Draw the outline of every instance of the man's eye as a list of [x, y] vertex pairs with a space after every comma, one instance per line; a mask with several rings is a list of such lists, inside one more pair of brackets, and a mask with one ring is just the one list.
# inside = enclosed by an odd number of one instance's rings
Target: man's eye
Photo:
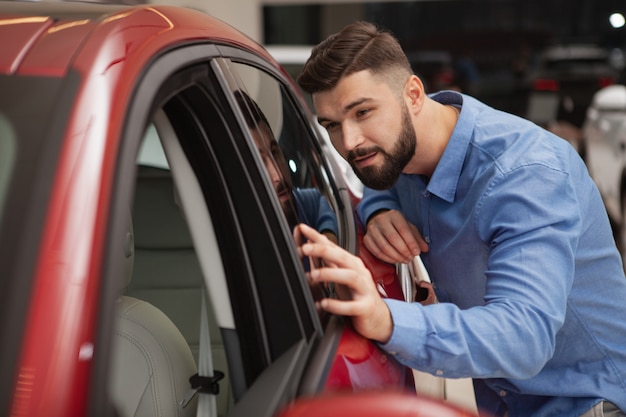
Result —
[[327, 123], [325, 127], [328, 132], [333, 131], [337, 129], [339, 125], [339, 124], [335, 122]]
[[367, 115], [370, 111], [370, 109], [362, 109], [357, 111], [357, 116], [360, 117]]

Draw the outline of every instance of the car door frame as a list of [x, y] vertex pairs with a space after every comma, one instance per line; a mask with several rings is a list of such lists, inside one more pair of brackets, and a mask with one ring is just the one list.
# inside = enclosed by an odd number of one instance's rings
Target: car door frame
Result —
[[[182, 68], [210, 61], [220, 55], [215, 45], [198, 43], [194, 45], [176, 48], [165, 52], [155, 60], [135, 84], [133, 100], [129, 105], [118, 156], [108, 221], [107, 251], [101, 290], [101, 303], [96, 342], [97, 349], [94, 361], [90, 387], [89, 415], [109, 415], [113, 412], [106, 388], [108, 381], [108, 365], [111, 353], [110, 338], [113, 322], [113, 306], [120, 289], [119, 278], [122, 268], [119, 258], [117, 241], [127, 228], [128, 209], [134, 189], [135, 161], [143, 134], [157, 102], [165, 98], [157, 96], [158, 87], [173, 74]], [[303, 340], [270, 366], [272, 372], [265, 372], [256, 384], [262, 393], [256, 394], [250, 389], [247, 396], [250, 400], [238, 406], [235, 415], [243, 415], [252, 411], [258, 414], [261, 410], [259, 401], [264, 399], [268, 415], [272, 414], [280, 404], [289, 399], [267, 394], [275, 393], [276, 381], [269, 384], [260, 380], [288, 374], [289, 381], [283, 380], [282, 386], [288, 387], [299, 374], [315, 338], [319, 337], [319, 323], [312, 339]], [[284, 224], [281, 231], [283, 244], [291, 248], [291, 262], [295, 265], [298, 261], [292, 242], [289, 246], [285, 241], [291, 236]], [[301, 282], [304, 287], [305, 280], [300, 264]], [[307, 309], [314, 311], [311, 298]], [[269, 194], [266, 186], [263, 194]], [[296, 395], [294, 390], [289, 396]]]

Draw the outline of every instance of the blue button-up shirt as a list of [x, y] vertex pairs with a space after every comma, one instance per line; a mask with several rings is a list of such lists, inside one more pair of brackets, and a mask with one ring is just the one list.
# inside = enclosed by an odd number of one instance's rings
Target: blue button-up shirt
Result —
[[626, 279], [601, 197], [581, 158], [567, 142], [525, 120], [491, 108], [470, 97], [451, 92], [441, 92], [431, 98], [463, 109], [449, 142], [431, 178], [403, 174], [391, 189], [383, 191], [366, 190], [358, 211], [363, 220], [381, 208], [400, 210], [430, 244], [430, 252], [421, 254], [440, 303], [429, 306], [386, 299], [394, 321], [393, 335], [384, 348], [410, 367], [444, 377], [474, 377], [478, 407], [497, 416], [508, 410], [510, 416], [578, 416], [604, 398], [626, 411]]

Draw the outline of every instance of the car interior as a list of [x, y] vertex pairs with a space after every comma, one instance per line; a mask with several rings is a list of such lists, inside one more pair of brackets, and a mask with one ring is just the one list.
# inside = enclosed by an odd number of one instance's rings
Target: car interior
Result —
[[[190, 377], [198, 372], [201, 325], [201, 313], [207, 312], [211, 358], [215, 369], [227, 371], [225, 351], [209, 297], [205, 299], [206, 307], [203, 311], [203, 277], [187, 223], [184, 218], [172, 176], [159, 141], [155, 127], [151, 125], [147, 132], [137, 163], [137, 176], [134, 201], [128, 237], [124, 243], [129, 264], [126, 284], [117, 305], [116, 344], [114, 358], [113, 397], [122, 416], [155, 415], [170, 415], [187, 416], [196, 415], [197, 396], [191, 397], [193, 392], [189, 382]], [[225, 416], [232, 401], [227, 374], [221, 384], [215, 403], [218, 416]], [[161, 114], [161, 123], [167, 123], [166, 116]], [[180, 403], [186, 399], [190, 401], [184, 408]]]

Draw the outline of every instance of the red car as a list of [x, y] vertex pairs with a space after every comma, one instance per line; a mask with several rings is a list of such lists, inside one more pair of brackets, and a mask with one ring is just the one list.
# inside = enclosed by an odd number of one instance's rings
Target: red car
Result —
[[[355, 200], [321, 148], [306, 107], [287, 75], [263, 48], [223, 22], [194, 10], [162, 6], [109, 6], [90, 4], [0, 2], [0, 309], [0, 415], [17, 416], [265, 416], [326, 415], [344, 409], [343, 416], [404, 415], [466, 415], [461, 411], [414, 396], [411, 373], [370, 342], [357, 335], [346, 320], [316, 311], [314, 299], [333, 288], [309, 288], [304, 273], [313, 263], [298, 258], [291, 226], [306, 221], [352, 252], [358, 251], [359, 237], [353, 210]], [[389, 296], [401, 296], [392, 267], [366, 259]]]

